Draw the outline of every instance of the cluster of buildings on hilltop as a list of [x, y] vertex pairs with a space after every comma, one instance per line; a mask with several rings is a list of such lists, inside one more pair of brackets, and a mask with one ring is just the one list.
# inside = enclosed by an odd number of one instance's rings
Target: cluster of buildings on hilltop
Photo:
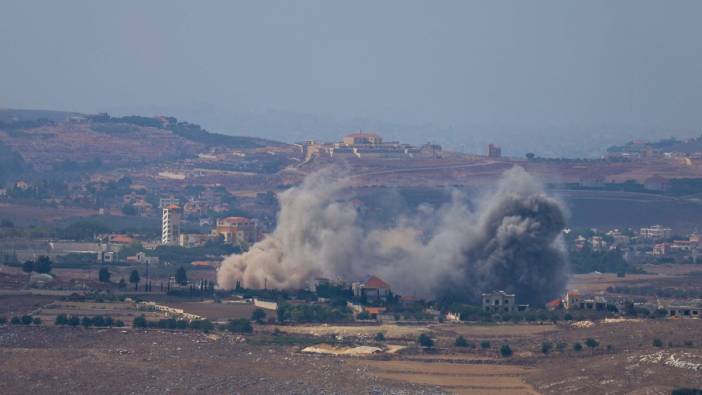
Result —
[[[647, 227], [643, 227], [636, 231], [629, 229], [625, 231], [617, 229], [610, 230], [604, 233], [593, 230], [591, 235], [578, 235], [572, 239], [572, 250], [579, 251], [588, 248], [594, 251], [621, 250], [631, 252], [631, 256], [676, 257], [696, 261], [699, 250], [702, 246], [701, 237], [696, 231], [685, 236], [677, 237], [673, 234], [672, 228], [660, 225], [654, 225]], [[571, 233], [571, 229], [565, 229], [565, 234]]]
[[404, 158], [421, 157], [436, 158], [441, 157], [442, 147], [436, 144], [426, 144], [420, 147], [416, 147], [409, 144], [405, 144], [398, 142], [385, 142], [382, 137], [374, 133], [362, 132], [358, 132], [344, 136], [342, 141], [334, 143], [324, 143], [311, 140], [296, 144], [300, 149], [303, 155], [304, 160], [308, 161], [314, 158], [325, 158], [329, 159], [342, 158]]

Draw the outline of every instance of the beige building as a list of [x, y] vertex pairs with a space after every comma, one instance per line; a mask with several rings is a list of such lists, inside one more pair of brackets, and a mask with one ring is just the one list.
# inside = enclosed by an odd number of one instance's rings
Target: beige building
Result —
[[502, 290], [489, 293], [482, 293], [482, 307], [484, 312], [505, 313], [513, 312], [517, 310], [515, 294], [509, 294]]
[[356, 133], [353, 133], [346, 136], [342, 140], [344, 144], [349, 146], [360, 145], [379, 145], [383, 143], [382, 137], [374, 133], [367, 133], [360, 132]]
[[222, 236], [227, 243], [241, 243], [254, 244], [258, 239], [258, 232], [256, 222], [251, 219], [243, 217], [228, 217], [217, 220], [217, 225], [213, 232], [217, 236]]

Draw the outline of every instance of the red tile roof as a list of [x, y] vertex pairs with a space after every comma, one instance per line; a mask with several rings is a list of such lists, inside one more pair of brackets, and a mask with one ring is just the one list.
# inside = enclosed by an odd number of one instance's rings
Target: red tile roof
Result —
[[379, 278], [375, 276], [370, 276], [364, 284], [366, 288], [379, 288], [389, 289], [390, 287], [388, 284]]

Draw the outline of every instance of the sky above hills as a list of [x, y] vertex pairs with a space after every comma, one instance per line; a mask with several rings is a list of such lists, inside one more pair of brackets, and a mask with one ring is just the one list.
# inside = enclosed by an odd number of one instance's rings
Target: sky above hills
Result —
[[374, 130], [389, 138], [416, 143], [432, 141], [469, 152], [482, 152], [488, 142], [500, 143], [507, 154], [520, 155], [528, 151], [551, 156], [598, 156], [606, 146], [634, 138], [689, 137], [702, 133], [702, 23], [702, 1], [636, 1], [355, 1], [121, 1], [117, 2], [28, 0], [0, 2], [0, 107], [33, 108], [112, 113], [167, 114], [202, 124], [210, 130], [294, 141], [312, 137], [331, 140], [353, 130]]

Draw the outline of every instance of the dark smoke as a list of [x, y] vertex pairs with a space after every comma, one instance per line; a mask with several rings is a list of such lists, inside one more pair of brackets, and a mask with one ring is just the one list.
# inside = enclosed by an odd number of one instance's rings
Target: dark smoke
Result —
[[[400, 293], [451, 301], [478, 302], [481, 292], [499, 289], [516, 293], [519, 303], [541, 304], [559, 295], [565, 286], [566, 259], [557, 239], [565, 224], [565, 216], [559, 201], [545, 194], [542, 185], [521, 168], [516, 167], [504, 174], [496, 189], [477, 202], [475, 210], [470, 210], [459, 196], [455, 196], [452, 203], [438, 209], [423, 206], [415, 218], [403, 218], [395, 225], [369, 231], [360, 225], [355, 208], [343, 200], [345, 183], [329, 170], [308, 176], [302, 185], [286, 191], [280, 195], [281, 208], [277, 229], [244, 254], [231, 256], [224, 261], [218, 272], [218, 285], [230, 290], [238, 279], [246, 287], [262, 287], [264, 283], [276, 288], [299, 288], [308, 286], [315, 277], [342, 278], [348, 281], [357, 280], [368, 274], [377, 274], [391, 284]], [[421, 220], [431, 216], [431, 221]]]

